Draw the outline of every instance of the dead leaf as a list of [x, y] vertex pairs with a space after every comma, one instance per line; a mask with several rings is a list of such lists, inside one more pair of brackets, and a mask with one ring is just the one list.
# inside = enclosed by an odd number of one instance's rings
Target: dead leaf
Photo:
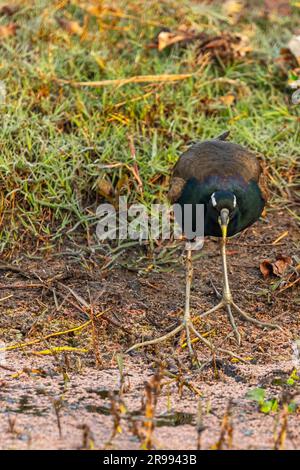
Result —
[[296, 69], [298, 65], [298, 62], [295, 57], [290, 50], [290, 49], [286, 48], [282, 48], [280, 51], [280, 56], [276, 58], [275, 62], [277, 66], [281, 69], [284, 74], [287, 74], [287, 71]]
[[260, 264], [260, 270], [262, 274], [265, 279], [269, 277], [270, 275], [274, 275], [280, 277], [282, 277], [288, 268], [288, 267], [292, 265], [292, 258], [288, 256], [280, 255], [278, 255], [275, 262], [271, 262], [270, 260], [263, 260]]
[[291, 13], [291, 4], [289, 0], [265, 0], [265, 10], [267, 14], [272, 14], [278, 16], [289, 16]]
[[249, 42], [249, 38], [247, 35], [239, 33], [235, 37], [235, 41], [233, 41], [232, 46], [234, 53], [237, 58], [241, 57], [245, 57], [249, 52], [252, 52], [253, 48], [251, 47]]
[[223, 102], [221, 103], [227, 106], [231, 106], [234, 103], [235, 99], [235, 95], [231, 93], [220, 97], [220, 101]]
[[265, 279], [269, 277], [272, 273], [273, 272], [272, 265], [271, 261], [267, 260], [263, 260], [260, 264], [259, 268], [264, 278]]
[[128, 175], [125, 172], [118, 181], [116, 187], [116, 191], [117, 195], [119, 195], [123, 192], [126, 192], [129, 188], [130, 183]]
[[183, 33], [177, 33], [179, 34], [168, 32], [163, 31], [159, 33], [158, 38], [158, 50], [161, 51], [167, 47], [173, 44], [186, 40], [186, 35]]
[[112, 185], [111, 181], [104, 177], [99, 180], [97, 185], [99, 193], [105, 198], [110, 200], [114, 195], [115, 193], [114, 189]]
[[200, 38], [202, 36], [203, 39], [203, 34], [199, 34], [192, 31], [186, 30], [182, 29], [184, 30], [179, 30], [176, 32], [165, 31], [161, 31], [158, 35], [157, 39], [158, 43], [158, 50], [161, 51], [167, 47], [173, 45], [177, 43], [182, 43], [186, 44]]
[[65, 18], [56, 18], [57, 21], [62, 28], [70, 34], [74, 34], [80, 36], [83, 34], [84, 30], [80, 24], [78, 22], [74, 21], [68, 20]]
[[48, 86], [46, 85], [44, 85], [40, 87], [36, 94], [36, 98], [38, 101], [49, 96], [50, 92], [50, 90]]
[[274, 274], [280, 277], [284, 274], [288, 267], [292, 265], [292, 258], [288, 256], [280, 255], [276, 258], [275, 264], [274, 262], [273, 266], [273, 270]]
[[209, 54], [211, 60], [220, 60], [225, 63], [229, 63], [242, 57], [252, 51], [252, 48], [249, 44], [249, 38], [245, 35], [240, 34], [232, 35], [228, 33], [225, 33], [218, 36], [212, 37], [202, 42], [199, 47], [199, 56], [198, 61], [204, 55]]
[[1, 7], [0, 11], [0, 15], [7, 16], [12, 16], [19, 10], [19, 6], [17, 5], [8, 5], [8, 4]]
[[0, 39], [15, 35], [18, 27], [19, 26], [15, 23], [11, 23], [7, 25], [0, 26]]
[[190, 29], [185, 25], [180, 25], [177, 30], [173, 31], [167, 28], [162, 29], [158, 34], [152, 43], [147, 46], [150, 48], [157, 48], [160, 52], [166, 48], [179, 43], [183, 46], [187, 44], [196, 40], [203, 40], [207, 38], [207, 35], [204, 33], [199, 33], [195, 31]]
[[81, 8], [82, 8], [91, 15], [94, 16], [98, 17], [106, 10], [100, 5], [82, 5]]

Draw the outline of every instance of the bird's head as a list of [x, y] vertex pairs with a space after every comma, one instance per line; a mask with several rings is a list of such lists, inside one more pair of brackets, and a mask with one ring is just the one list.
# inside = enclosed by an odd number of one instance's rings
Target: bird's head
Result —
[[227, 236], [227, 228], [230, 221], [233, 217], [237, 210], [237, 201], [236, 197], [234, 193], [230, 191], [220, 190], [221, 191], [216, 191], [211, 195], [209, 204], [212, 208], [211, 212], [214, 214], [214, 218], [218, 220], [217, 221], [221, 229], [223, 239], [225, 240]]

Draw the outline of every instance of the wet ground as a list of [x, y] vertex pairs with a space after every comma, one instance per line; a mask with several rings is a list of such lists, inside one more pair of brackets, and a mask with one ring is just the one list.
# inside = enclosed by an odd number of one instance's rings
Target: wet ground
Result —
[[[147, 437], [147, 423], [145, 411], [145, 381], [150, 380], [153, 372], [150, 367], [147, 371], [139, 359], [125, 359], [126, 389], [119, 398], [119, 372], [117, 367], [100, 371], [93, 368], [84, 368], [81, 373], [71, 374], [70, 381], [66, 385], [59, 374], [50, 368], [45, 370], [45, 377], [33, 372], [39, 370], [44, 361], [15, 356], [8, 364], [28, 369], [21, 377], [12, 379], [10, 373], [5, 373], [1, 388], [1, 449], [70, 449], [91, 448], [136, 449], [143, 448]], [[293, 367], [293, 363], [282, 361], [273, 365], [261, 366], [236, 365], [226, 372], [222, 371], [218, 380], [211, 378], [203, 381], [196, 371], [189, 374], [189, 379], [199, 390], [201, 398], [184, 386], [180, 394], [177, 384], [164, 385], [158, 397], [151, 439], [152, 447], [160, 449], [190, 449], [215, 447], [241, 449], [269, 449], [275, 446], [276, 439], [284, 426], [284, 411], [266, 414], [259, 411], [257, 403], [247, 398], [247, 392], [257, 386], [264, 387], [270, 397], [282, 395], [282, 383], [286, 382]], [[287, 422], [287, 435], [283, 446], [288, 449], [299, 448], [300, 442], [299, 425], [299, 413], [290, 413]], [[294, 397], [294, 402], [300, 406], [300, 397]], [[224, 436], [219, 443], [223, 430]], [[116, 430], [115, 419], [118, 423]], [[224, 428], [226, 418], [228, 422]]]
[[[255, 318], [279, 324], [282, 330], [262, 330], [251, 324], [237, 320], [242, 337], [242, 347], [238, 347], [232, 335], [225, 313], [220, 311], [200, 322], [195, 318], [197, 329], [217, 346], [230, 350], [244, 359], [244, 363], [222, 353], [212, 357], [209, 350], [198, 343], [193, 343], [203, 370], [191, 368], [184, 343], [186, 338], [179, 335], [164, 344], [127, 355], [123, 352], [136, 341], [163, 334], [178, 325], [184, 303], [184, 268], [180, 260], [180, 251], [169, 247], [155, 247], [155, 256], [145, 249], [124, 250], [117, 258], [113, 255], [96, 255], [67, 247], [42, 259], [20, 255], [1, 266], [0, 333], [5, 345], [16, 346], [0, 358], [0, 449], [150, 448], [173, 449], [220, 448], [249, 449], [300, 448], [299, 420], [300, 386], [295, 371], [299, 366], [295, 344], [299, 336], [299, 285], [296, 274], [291, 267], [280, 278], [275, 276], [264, 279], [259, 269], [260, 262], [265, 259], [273, 261], [280, 254], [292, 257], [294, 268], [299, 257], [297, 228], [284, 214], [277, 212], [228, 243], [229, 270], [233, 293], [237, 302]], [[211, 239], [196, 256], [192, 297], [192, 313], [200, 312], [214, 305], [216, 301], [209, 279], [221, 286], [219, 245]], [[262, 412], [262, 405], [246, 396], [254, 388], [264, 389], [264, 402], [277, 400], [274, 410]], [[280, 227], [275, 221], [282, 219]]]

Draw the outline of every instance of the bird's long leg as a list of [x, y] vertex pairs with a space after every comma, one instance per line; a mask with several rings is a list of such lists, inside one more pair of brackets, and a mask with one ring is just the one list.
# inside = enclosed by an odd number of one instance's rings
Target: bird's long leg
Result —
[[230, 304], [232, 300], [231, 292], [230, 289], [229, 284], [227, 267], [226, 250], [226, 239], [222, 238], [221, 241], [221, 251], [222, 261], [223, 281], [223, 291], [222, 295], [224, 303]]
[[[190, 295], [193, 273], [192, 255], [192, 251], [189, 246], [186, 255], [186, 279], [185, 302], [185, 306], [183, 319], [181, 324], [173, 330], [166, 334], [158, 338], [135, 344], [125, 352], [129, 352], [140, 347], [145, 346], [157, 344], [164, 341], [168, 339], [185, 329], [186, 333], [186, 341], [192, 362], [197, 362], [197, 358], [192, 346], [191, 337], [191, 330], [195, 333], [197, 337], [202, 339], [201, 334], [197, 332], [197, 331], [192, 324], [190, 312]], [[207, 345], [210, 344], [208, 341], [203, 338], [203, 342]], [[212, 311], [216, 309], [215, 306], [212, 310]], [[206, 312], [207, 314], [211, 312]]]
[[266, 322], [262, 322], [252, 317], [247, 313], [240, 308], [236, 303], [232, 301], [232, 305], [235, 310], [247, 321], [251, 322], [262, 328], [264, 327], [280, 329], [282, 328], [278, 325], [271, 323]]
[[230, 322], [235, 336], [238, 344], [239, 346], [241, 343], [241, 336], [236, 325], [234, 317], [231, 310], [231, 306], [230, 304], [226, 304], [226, 308], [228, 313], [229, 320]]
[[194, 359], [195, 355], [191, 344], [190, 335], [190, 297], [190, 293], [193, 273], [192, 256], [192, 252], [188, 248], [186, 258], [186, 294], [184, 316], [181, 324], [174, 329], [168, 333], [158, 338], [139, 343], [137, 343], [128, 349], [126, 352], [130, 352], [131, 351], [145, 346], [157, 344], [166, 340], [172, 337], [184, 329], [186, 330], [186, 338], [189, 351], [191, 358]]
[[199, 316], [197, 317], [203, 318], [218, 310], [222, 307], [224, 306], [224, 300], [222, 299], [217, 305], [206, 311], [202, 313], [196, 315]]
[[[227, 263], [226, 252], [226, 238], [222, 238], [220, 244], [221, 253], [222, 261], [223, 283], [222, 298], [220, 302], [214, 307], [197, 315], [202, 318], [222, 308], [226, 308], [230, 322], [238, 344], [240, 345], [241, 341], [241, 336], [236, 325], [234, 315], [233, 317], [232, 309], [238, 312], [241, 317], [245, 320], [251, 322], [256, 325], [262, 328], [268, 327], [269, 328], [276, 328], [281, 329], [278, 325], [270, 323], [260, 321], [256, 319], [251, 317], [248, 313], [244, 312], [233, 300], [230, 288], [228, 277]], [[215, 292], [217, 297], [221, 296], [211, 280]]]
[[[232, 312], [232, 308], [235, 310], [246, 320], [253, 323], [262, 328], [275, 328], [282, 329], [276, 324], [262, 322], [252, 317], [247, 313], [245, 312], [233, 301], [228, 278], [226, 251], [226, 238], [221, 238], [221, 245], [222, 266], [223, 276], [223, 288], [221, 301], [217, 305], [206, 311], [198, 314], [199, 318], [203, 318], [216, 311], [222, 308], [226, 308], [231, 325], [239, 346], [241, 341], [241, 337], [235, 322]], [[127, 350], [126, 353], [144, 346], [153, 345], [165, 341], [185, 329], [187, 344], [192, 361], [195, 359], [195, 354], [191, 342], [190, 334], [191, 330], [205, 345], [212, 347], [194, 327], [191, 320], [190, 313], [190, 293], [193, 273], [192, 258], [192, 253], [190, 249], [188, 249], [186, 259], [186, 294], [184, 316], [181, 324], [168, 333], [158, 338], [139, 343], [137, 343]], [[216, 350], [233, 356], [233, 353], [224, 349], [216, 348]], [[219, 292], [214, 288], [216, 293]]]
[[223, 279], [223, 298], [226, 305], [232, 327], [235, 333], [239, 345], [240, 343], [240, 335], [235, 324], [233, 316], [231, 310], [231, 306], [246, 320], [253, 323], [262, 328], [266, 327], [271, 328], [276, 328], [281, 329], [278, 325], [270, 323], [260, 321], [256, 319], [251, 317], [248, 313], [245, 312], [233, 301], [229, 285], [228, 274], [227, 270], [226, 249], [226, 240], [221, 239], [221, 253], [222, 257]]
[[138, 348], [150, 345], [157, 344], [166, 340], [170, 338], [178, 333], [184, 329], [184, 325], [182, 322], [180, 325], [168, 333], [158, 338], [152, 340], [148, 340], [144, 342], [137, 343], [135, 344], [127, 350], [126, 349], [126, 353], [128, 353], [133, 350], [138, 349]]
[[183, 322], [185, 327], [186, 333], [186, 339], [189, 352], [191, 358], [195, 357], [195, 354], [191, 344], [190, 335], [190, 293], [192, 281], [193, 274], [192, 253], [191, 249], [188, 249], [186, 256], [186, 285], [185, 306], [184, 317]]

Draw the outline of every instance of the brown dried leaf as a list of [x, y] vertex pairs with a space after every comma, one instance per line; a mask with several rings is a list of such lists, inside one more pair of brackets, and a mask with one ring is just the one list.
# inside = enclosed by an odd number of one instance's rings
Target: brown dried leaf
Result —
[[161, 51], [167, 47], [171, 45], [184, 40], [185, 39], [185, 35], [181, 33], [182, 34], [176, 34], [169, 32], [163, 31], [159, 33], [158, 38], [158, 50]]
[[100, 5], [83, 5], [82, 8], [88, 13], [93, 16], [99, 17], [104, 11], [105, 13], [105, 8], [104, 8]]
[[171, 45], [175, 44], [179, 42], [187, 42], [191, 41], [195, 39], [195, 35], [185, 32], [172, 33], [172, 32], [163, 31], [159, 33], [158, 38], [158, 50], [161, 51], [167, 47]]
[[292, 258], [288, 256], [280, 255], [279, 255], [276, 260], [274, 264], [273, 262], [273, 273], [278, 276], [281, 277], [285, 272], [288, 268], [288, 267], [292, 265]]
[[265, 279], [271, 275], [273, 271], [272, 269], [272, 265], [271, 261], [267, 260], [263, 260], [260, 264], [259, 268], [264, 278]]
[[291, 4], [289, 0], [265, 0], [265, 9], [266, 13], [269, 13], [278, 16], [289, 16], [291, 13]]
[[202, 42], [199, 47], [199, 57], [201, 58], [203, 55], [208, 54], [212, 60], [221, 59], [225, 63], [229, 63], [244, 56], [252, 50], [251, 46], [249, 44], [249, 38], [245, 35], [238, 34], [232, 35], [228, 33], [225, 33], [218, 36], [212, 37]]
[[129, 178], [127, 174], [123, 174], [121, 178], [118, 181], [116, 187], [116, 193], [119, 194], [123, 191], [129, 189], [130, 182]]
[[288, 267], [292, 265], [292, 258], [288, 256], [280, 255], [278, 255], [275, 262], [271, 262], [270, 260], [265, 260], [260, 263], [260, 270], [262, 274], [265, 279], [271, 275], [275, 275], [279, 277], [282, 277], [288, 268]]
[[42, 85], [39, 89], [36, 94], [36, 99], [39, 100], [40, 100], [49, 96], [50, 92], [50, 90], [48, 86], [46, 85]]
[[111, 199], [114, 195], [115, 192], [113, 187], [111, 181], [105, 178], [101, 178], [98, 182], [98, 190], [100, 194], [101, 195], [106, 198], [109, 199]]
[[235, 99], [235, 95], [231, 93], [228, 94], [220, 97], [220, 101], [223, 102], [221, 103], [227, 106], [231, 106], [234, 103]]
[[83, 34], [84, 30], [80, 25], [78, 22], [74, 21], [67, 20], [66, 18], [56, 18], [57, 21], [62, 28], [70, 34], [75, 34], [79, 36], [80, 36]]
[[208, 36], [204, 33], [198, 33], [194, 30], [190, 30], [186, 25], [180, 25], [176, 31], [171, 31], [166, 28], [160, 31], [156, 37], [153, 43], [149, 44], [149, 48], [156, 48], [160, 51], [174, 44], [181, 43], [181, 45], [185, 45], [189, 43], [198, 39], [204, 40]]
[[296, 58], [289, 48], [282, 48], [280, 51], [280, 55], [276, 58], [275, 62], [278, 67], [279, 67], [284, 74], [285, 75], [287, 75], [289, 70], [295, 70], [298, 66], [298, 62]]
[[7, 16], [12, 16], [19, 10], [19, 6], [17, 5], [7, 5], [9, 4], [2, 6], [0, 10], [0, 15]]
[[18, 25], [15, 23], [11, 23], [7, 25], [0, 26], [0, 39], [15, 35]]
[[239, 34], [235, 36], [237, 37], [235, 38], [238, 40], [232, 43], [232, 47], [237, 58], [238, 57], [243, 57], [248, 53], [252, 51], [253, 49], [249, 44], [249, 37], [243, 34]]

